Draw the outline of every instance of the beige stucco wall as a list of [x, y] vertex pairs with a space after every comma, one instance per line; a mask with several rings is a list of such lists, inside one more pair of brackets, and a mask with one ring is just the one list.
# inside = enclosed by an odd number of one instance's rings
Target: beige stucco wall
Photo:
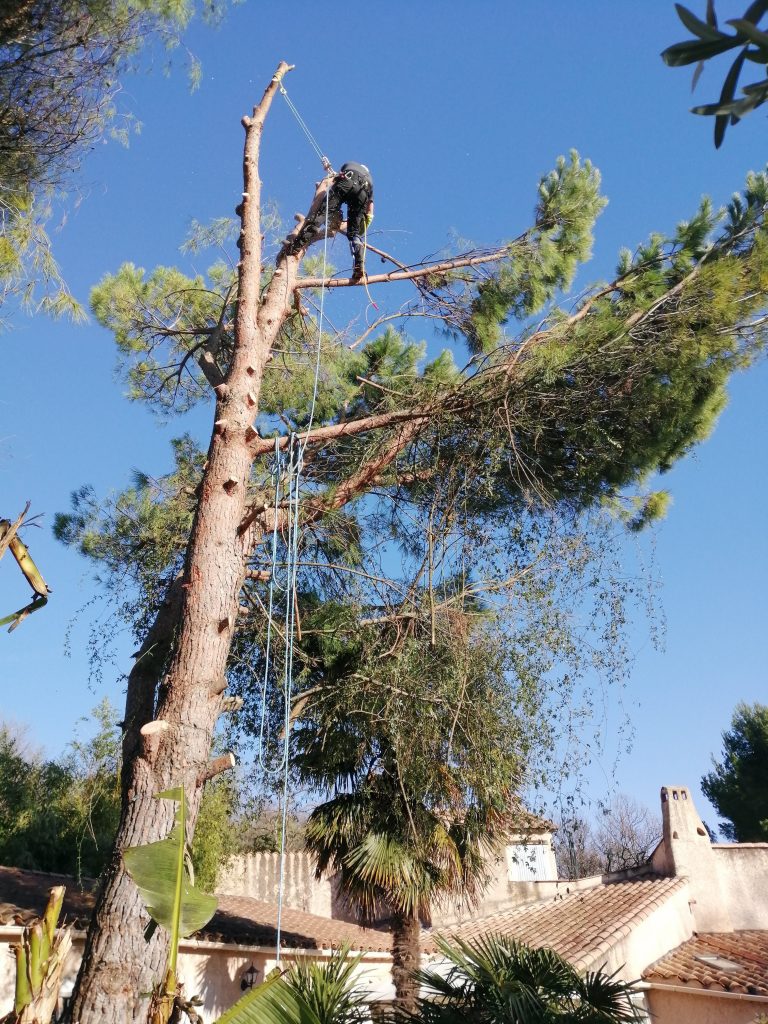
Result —
[[[280, 855], [276, 853], [254, 853], [233, 858], [222, 871], [217, 886], [217, 891], [226, 894], [247, 896], [273, 903], [277, 903], [280, 880]], [[332, 910], [334, 901], [332, 882], [327, 878], [316, 880], [314, 859], [306, 852], [288, 852], [285, 856], [283, 898], [285, 906], [328, 918], [334, 916]]]
[[646, 1000], [652, 1015], [653, 1024], [753, 1024], [760, 1019], [760, 1014], [768, 1014], [768, 1000], [755, 997], [737, 997], [724, 993], [705, 993], [700, 990], [690, 992], [664, 989], [660, 986], [652, 988], [646, 992]]
[[[254, 947], [249, 949], [224, 944], [186, 940], [180, 944], [178, 975], [187, 997], [198, 995], [205, 1000], [199, 1011], [206, 1022], [214, 1021], [242, 996], [241, 981], [245, 971], [252, 963], [257, 970], [257, 983], [263, 980], [276, 963], [274, 948]], [[389, 955], [384, 953], [365, 953], [357, 973], [357, 984], [367, 992], [371, 1001], [391, 999], [393, 995]], [[15, 983], [15, 960], [8, 947], [19, 940], [21, 928], [0, 929], [0, 1018], [12, 1009]], [[73, 936], [73, 945], [63, 976], [63, 981], [74, 980], [78, 971], [84, 943], [84, 934], [78, 933]], [[283, 951], [281, 965], [286, 968], [296, 957], [296, 951]], [[313, 959], [324, 960], [330, 956], [329, 949], [313, 953]]]
[[[184, 984], [184, 991], [187, 996], [198, 995], [205, 1001], [199, 1011], [206, 1021], [214, 1021], [242, 996], [241, 981], [245, 971], [252, 963], [257, 973], [257, 983], [263, 980], [276, 965], [274, 948], [253, 948], [245, 951], [242, 947], [202, 942], [187, 942], [180, 945], [179, 978]], [[393, 997], [388, 954], [366, 953], [356, 973], [357, 984], [366, 991], [372, 1001]], [[301, 954], [290, 950], [282, 952], [281, 967], [286, 968]], [[330, 957], [330, 950], [312, 952], [312, 960], [323, 961]]]
[[712, 846], [713, 858], [718, 874], [720, 892], [728, 904], [733, 928], [737, 930], [748, 929], [765, 929], [768, 925], [768, 844], [764, 843], [725, 845], [717, 844]]
[[675, 876], [688, 878], [691, 891], [692, 904], [697, 931], [733, 931], [730, 905], [721, 887], [721, 875], [718, 871], [712, 844], [696, 809], [689, 789], [685, 786], [666, 786], [661, 788], [664, 859], [667, 872]]
[[[479, 903], [469, 907], [460, 903], [452, 903], [433, 911], [432, 923], [437, 926], [453, 924], [470, 917], [547, 898], [558, 890], [557, 871], [550, 833], [544, 832], [524, 837], [510, 837], [512, 844], [501, 856], [494, 858], [490, 865], [491, 880]], [[292, 852], [285, 855], [283, 905], [328, 918], [357, 921], [355, 911], [340, 898], [334, 878], [315, 878], [315, 861], [307, 852]], [[225, 894], [246, 896], [274, 903], [278, 900], [280, 873], [280, 858], [278, 853], [255, 853], [232, 858], [223, 870], [217, 885], [217, 891]], [[537, 867], [548, 878], [547, 882], [515, 881], [510, 878], [510, 850], [524, 843], [538, 850]], [[568, 882], [572, 889], [576, 883]], [[592, 879], [592, 885], [600, 881]]]
[[[432, 925], [437, 928], [445, 928], [479, 916], [551, 898], [559, 893], [577, 888], [587, 888], [600, 882], [600, 877], [576, 882], [558, 882], [555, 858], [550, 833], [546, 832], [523, 837], [510, 836], [511, 842], [502, 855], [493, 859], [490, 864], [490, 880], [479, 901], [471, 906], [457, 902], [434, 908], [432, 915]], [[524, 844], [538, 847], [540, 851], [538, 862], [548, 877], [546, 881], [523, 881], [510, 879], [510, 873], [514, 870], [511, 851]]]

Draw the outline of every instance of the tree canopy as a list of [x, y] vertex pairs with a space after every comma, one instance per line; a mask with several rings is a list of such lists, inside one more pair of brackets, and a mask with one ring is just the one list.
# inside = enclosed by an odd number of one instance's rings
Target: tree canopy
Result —
[[730, 728], [722, 733], [723, 747], [719, 760], [713, 757], [713, 770], [701, 778], [702, 790], [725, 821], [719, 826], [725, 837], [736, 842], [768, 842], [768, 706], [757, 703], [753, 704], [739, 703], [734, 712]]
[[[0, 5], [0, 301], [0, 306], [11, 293], [27, 304], [50, 312], [83, 315], [62, 281], [45, 228], [53, 195], [72, 191], [76, 186], [76, 173], [85, 154], [107, 134], [126, 141], [136, 125], [135, 118], [121, 97], [121, 83], [126, 72], [138, 66], [142, 51], [147, 62], [154, 43], [169, 51], [180, 43], [180, 35], [198, 9], [197, 0], [59, 0], [55, 5], [45, 0], [21, 0]], [[204, 17], [216, 19], [224, 6], [219, 0], [200, 5]], [[192, 55], [189, 61], [193, 83], [200, 73]], [[44, 286], [38, 299], [36, 285]]]
[[[763, 348], [768, 177], [756, 173], [724, 212], [704, 201], [691, 219], [621, 255], [615, 278], [571, 299], [564, 295], [591, 246], [593, 224], [603, 204], [596, 169], [573, 152], [540, 180], [531, 226], [500, 247], [459, 251], [408, 268], [384, 253], [394, 270], [368, 276], [368, 286], [387, 282], [391, 304], [365, 330], [331, 328], [317, 317], [318, 289], [355, 288], [357, 282], [305, 263], [303, 246], [271, 244], [262, 216], [258, 158], [265, 118], [288, 65], [282, 63], [245, 126], [244, 177], [236, 255], [216, 261], [206, 275], [125, 265], [96, 286], [92, 301], [97, 320], [113, 332], [133, 395], [164, 413], [216, 398], [207, 453], [177, 445], [177, 469], [164, 480], [137, 478], [131, 492], [106, 505], [84, 491], [58, 523], [58, 533], [108, 569], [123, 569], [138, 586], [134, 608], [141, 645], [128, 678], [122, 815], [117, 844], [155, 837], [161, 825], [152, 792], [184, 784], [193, 825], [226, 687], [248, 698], [242, 722], [261, 738], [265, 767], [313, 771], [340, 808], [359, 798], [356, 816], [373, 836], [370, 795], [388, 795], [395, 840], [424, 877], [435, 871], [427, 843], [410, 844], [411, 817], [423, 812], [424, 834], [456, 831], [451, 844], [471, 850], [458, 828], [499, 813], [499, 799], [523, 779], [499, 742], [511, 728], [522, 767], [530, 723], [560, 706], [572, 737], [580, 714], [568, 702], [574, 681], [590, 670], [614, 680], [622, 665], [627, 575], [610, 572], [610, 530], [621, 522], [637, 530], [663, 513], [665, 499], [652, 480], [707, 436], [725, 403], [729, 375], [749, 365]], [[115, 858], [95, 913], [88, 950], [123, 976], [141, 977], [160, 947], [143, 943], [135, 894]], [[108, 1005], [97, 976], [86, 968], [74, 1009], [86, 1022]], [[452, 346], [431, 357], [410, 331], [436, 319]], [[492, 740], [485, 749], [470, 734], [466, 696], [476, 691]], [[140, 1012], [126, 980], [127, 1005], [108, 1010], [115, 1019]], [[443, 761], [436, 770], [410, 748], [420, 743]], [[115, 906], [127, 917], [119, 937], [108, 928]], [[423, 722], [424, 742], [409, 727], [408, 706]], [[228, 226], [219, 222], [206, 235], [220, 244]], [[401, 676], [420, 685], [399, 694]], [[409, 790], [401, 766], [421, 785]], [[472, 784], [456, 792], [464, 770]]]

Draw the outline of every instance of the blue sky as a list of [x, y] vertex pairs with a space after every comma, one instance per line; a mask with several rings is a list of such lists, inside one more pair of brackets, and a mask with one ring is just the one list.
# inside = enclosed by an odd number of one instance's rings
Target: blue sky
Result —
[[[761, 110], [729, 133], [722, 151], [713, 150], [710, 122], [691, 116], [690, 72], [664, 68], [658, 52], [685, 35], [669, 2], [437, 2], [360, 5], [265, 4], [244, 0], [217, 31], [193, 27], [185, 42], [203, 61], [202, 86], [190, 96], [181, 64], [169, 79], [157, 68], [125, 80], [123, 101], [143, 124], [127, 151], [114, 143], [97, 146], [83, 165], [78, 196], [54, 242], [64, 275], [83, 303], [92, 284], [127, 260], [146, 267], [180, 262], [178, 250], [191, 221], [232, 214], [241, 190], [242, 115], [253, 108], [280, 58], [298, 66], [285, 80], [291, 97], [334, 163], [356, 158], [372, 167], [376, 186], [376, 241], [406, 262], [441, 248], [451, 231], [485, 244], [515, 236], [529, 224], [538, 178], [572, 147], [600, 168], [609, 205], [599, 220], [593, 260], [579, 276], [580, 286], [611, 274], [620, 246], [633, 248], [653, 230], [668, 230], [694, 210], [703, 192], [722, 204], [765, 159], [766, 123]], [[652, 540], [667, 624], [665, 650], [656, 652], [638, 624], [634, 670], [622, 699], [635, 724], [635, 746], [614, 771], [610, 735], [605, 759], [593, 776], [592, 797], [600, 797], [609, 783], [656, 808], [660, 785], [686, 783], [696, 788], [737, 700], [765, 700], [766, 540], [762, 514], [765, 504], [765, 394], [768, 372], [764, 364], [733, 382], [730, 404], [711, 439], [667, 477], [675, 504]], [[49, 531], [54, 512], [67, 509], [70, 490], [89, 482], [100, 495], [123, 486], [133, 466], [158, 474], [169, 466], [166, 439], [187, 429], [206, 437], [207, 415], [164, 425], [122, 397], [111, 337], [92, 322], [84, 328], [16, 314], [2, 337], [4, 386], [0, 392], [0, 514], [13, 516], [29, 498], [44, 520], [26, 539], [54, 592], [50, 605], [0, 642], [1, 715], [29, 724], [30, 737], [54, 754], [69, 740], [75, 722], [107, 692], [118, 705], [130, 642], [118, 638], [114, 664], [96, 689], [88, 685], [88, 625], [99, 606], [85, 607], [93, 594], [89, 566], [54, 541]], [[320, 166], [284, 103], [276, 102], [265, 129], [261, 178], [286, 220], [306, 206]], [[0, 567], [0, 613], [20, 605], [26, 593], [7, 558]], [[702, 103], [718, 94], [723, 72], [716, 66], [705, 71], [695, 98]], [[700, 810], [713, 823], [716, 816], [699, 795]], [[343, 266], [344, 246], [333, 257]]]

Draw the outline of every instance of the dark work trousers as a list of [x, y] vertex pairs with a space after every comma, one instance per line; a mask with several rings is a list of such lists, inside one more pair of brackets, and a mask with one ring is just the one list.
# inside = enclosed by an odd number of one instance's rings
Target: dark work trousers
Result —
[[[365, 218], [370, 198], [366, 190], [350, 187], [351, 183], [347, 181], [333, 183], [328, 192], [327, 208], [328, 224], [332, 230], [342, 221], [342, 205], [346, 205], [347, 234], [355, 269], [362, 269], [364, 256], [363, 236], [365, 231]], [[326, 217], [326, 203], [323, 199], [313, 215], [306, 221], [301, 230], [299, 238], [302, 244], [309, 244], [323, 237]]]

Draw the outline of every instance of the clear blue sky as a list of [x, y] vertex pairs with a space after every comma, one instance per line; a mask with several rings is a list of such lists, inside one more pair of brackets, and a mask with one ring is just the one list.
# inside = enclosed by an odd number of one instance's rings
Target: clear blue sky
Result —
[[[245, 0], [216, 32], [196, 27], [185, 41], [203, 62], [202, 87], [190, 96], [182, 68], [167, 79], [158, 71], [126, 80], [123, 98], [144, 126], [127, 151], [112, 143], [95, 148], [84, 165], [80, 194], [55, 242], [63, 273], [82, 302], [99, 277], [127, 259], [145, 267], [174, 263], [190, 220], [232, 214], [241, 190], [242, 115], [251, 110], [281, 58], [298, 66], [286, 80], [291, 96], [332, 160], [360, 159], [374, 170], [380, 243], [406, 261], [441, 248], [451, 230], [482, 243], [512, 237], [530, 223], [537, 181], [559, 155], [574, 147], [600, 167], [610, 204], [598, 222], [594, 259], [579, 279], [581, 284], [610, 275], [620, 246], [634, 247], [654, 229], [665, 230], [693, 212], [703, 192], [722, 204], [765, 159], [768, 128], [761, 110], [730, 132], [720, 153], [712, 146], [710, 122], [690, 116], [690, 73], [664, 68], [658, 52], [685, 35], [669, 0], [565, 2], [404, 2], [364, 5], [265, 4]], [[623, 700], [636, 725], [634, 749], [613, 771], [610, 735], [603, 771], [594, 773], [592, 796], [599, 797], [608, 781], [656, 808], [662, 783], [698, 784], [737, 700], [765, 700], [766, 544], [765, 365], [735, 381], [730, 403], [713, 437], [667, 478], [675, 503], [654, 539], [667, 623], [666, 650], [655, 652], [638, 626], [636, 662]], [[89, 565], [54, 542], [49, 529], [54, 512], [67, 509], [69, 491], [88, 482], [102, 495], [123, 486], [133, 466], [160, 474], [169, 464], [166, 439], [188, 429], [205, 437], [207, 416], [163, 425], [121, 396], [111, 337], [93, 323], [83, 328], [17, 315], [2, 338], [4, 386], [0, 395], [0, 515], [14, 515], [29, 497], [45, 528], [26, 535], [54, 593], [49, 606], [0, 641], [1, 715], [29, 724], [30, 736], [54, 755], [69, 741], [74, 723], [107, 692], [118, 704], [130, 641], [118, 639], [115, 664], [95, 691], [88, 686], [88, 624], [100, 606], [85, 607], [93, 594]], [[265, 193], [276, 200], [285, 219], [305, 207], [320, 166], [282, 101], [275, 104], [266, 127], [261, 174]], [[16, 608], [26, 593], [7, 558], [0, 567], [0, 613]], [[712, 68], [702, 78], [696, 99], [709, 100], [720, 90], [721, 70]], [[81, 608], [67, 656], [64, 637]], [[699, 795], [700, 811], [713, 823], [716, 816]]]

